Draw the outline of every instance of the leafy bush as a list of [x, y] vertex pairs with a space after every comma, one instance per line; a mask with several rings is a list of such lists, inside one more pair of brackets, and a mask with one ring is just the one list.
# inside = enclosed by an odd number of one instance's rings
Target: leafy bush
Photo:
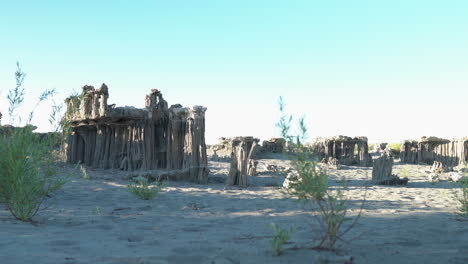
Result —
[[160, 191], [164, 186], [162, 183], [149, 183], [147, 179], [143, 179], [145, 180], [140, 180], [137, 182], [135, 182], [128, 184], [128, 190], [136, 196], [144, 200], [149, 200], [154, 198], [158, 195]]
[[460, 187], [460, 192], [454, 191], [455, 198], [459, 201], [460, 205], [459, 204], [460, 215], [468, 217], [468, 176], [463, 177], [458, 183]]
[[[348, 201], [344, 194], [345, 186], [332, 190], [327, 185], [328, 176], [327, 172], [319, 167], [316, 160], [314, 160], [306, 150], [303, 143], [307, 137], [307, 128], [303, 117], [299, 119], [298, 132], [296, 135], [292, 135], [291, 131], [293, 116], [284, 114], [284, 100], [280, 97], [279, 105], [282, 115], [277, 125], [281, 129], [282, 135], [292, 147], [294, 151], [294, 155], [289, 156], [292, 166], [297, 173], [297, 177], [288, 177], [289, 183], [285, 191], [292, 196], [297, 198], [305, 204], [310, 206], [311, 212], [317, 219], [321, 232], [320, 241], [317, 248], [332, 250], [338, 240], [343, 240], [343, 236], [351, 230], [355, 225], [360, 217], [365, 200], [362, 202], [361, 209], [356, 217], [352, 218], [346, 217], [349, 210]], [[343, 226], [346, 221], [352, 221], [347, 227]]]
[[17, 130], [10, 135], [0, 135], [0, 152], [2, 156], [0, 160], [0, 200], [12, 214], [16, 218], [22, 221], [30, 221], [40, 208], [42, 203], [48, 194], [60, 187], [65, 183], [65, 179], [56, 178], [56, 171], [53, 165], [53, 156], [50, 148], [47, 143], [40, 141], [37, 135], [33, 133], [29, 127]]
[[[46, 137], [42, 138], [38, 135], [33, 133], [34, 127], [29, 124], [33, 116], [32, 111], [28, 119], [28, 126], [22, 127], [14, 127], [10, 126], [0, 134], [0, 200], [14, 217], [22, 221], [31, 221], [33, 216], [40, 210], [43, 202], [49, 194], [64, 184], [67, 179], [56, 177], [57, 172], [54, 166], [54, 158], [52, 145], [56, 143], [55, 139]], [[16, 87], [9, 92], [8, 99], [10, 105], [8, 110], [11, 124], [14, 124], [17, 117], [15, 111], [21, 104], [24, 100], [25, 89], [21, 86], [25, 76], [18, 63], [15, 74], [16, 82]], [[54, 94], [53, 90], [42, 93], [36, 106], [42, 101], [47, 99]]]
[[283, 250], [283, 246], [290, 238], [291, 233], [294, 231], [294, 227], [291, 227], [289, 230], [281, 228], [281, 226], [275, 223], [271, 223], [270, 226], [272, 229], [273, 233], [273, 237], [271, 242], [273, 251], [277, 256], [281, 254]]

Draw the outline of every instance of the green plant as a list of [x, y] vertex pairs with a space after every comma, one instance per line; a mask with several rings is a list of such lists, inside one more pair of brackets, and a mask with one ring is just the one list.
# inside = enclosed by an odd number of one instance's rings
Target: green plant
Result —
[[85, 167], [84, 166], [80, 164], [79, 167], [80, 165], [80, 171], [83, 179], [87, 180], [91, 179], [90, 178]]
[[12, 134], [0, 136], [0, 152], [2, 156], [0, 160], [0, 199], [11, 213], [14, 217], [22, 221], [30, 221], [40, 208], [42, 203], [49, 194], [61, 186], [65, 183], [65, 179], [56, 177], [57, 173], [53, 165], [53, 155], [51, 154], [50, 147], [36, 135], [32, 131], [29, 127], [16, 130]]
[[460, 192], [455, 191], [454, 189], [454, 193], [456, 200], [460, 203], [459, 207], [460, 215], [467, 217], [468, 217], [468, 178], [466, 175], [465, 177], [459, 180], [458, 184], [460, 187]]
[[[38, 134], [33, 133], [34, 127], [28, 124], [26, 127], [10, 127], [9, 131], [0, 134], [0, 200], [14, 217], [22, 221], [31, 221], [33, 216], [40, 210], [43, 202], [49, 194], [60, 187], [66, 182], [66, 178], [60, 178], [56, 176], [57, 172], [54, 166], [54, 157], [51, 146], [53, 142], [46, 138], [40, 138]], [[17, 62], [17, 70], [15, 74], [17, 86], [8, 93], [10, 122], [13, 124], [17, 116], [15, 111], [23, 101], [25, 92], [22, 84], [25, 75]], [[40, 96], [39, 101], [45, 100], [53, 93], [45, 92]], [[32, 120], [32, 114], [30, 114], [28, 120]]]
[[[343, 236], [347, 233], [354, 227], [361, 215], [365, 200], [363, 200], [359, 213], [353, 218], [346, 216], [349, 210], [348, 201], [344, 194], [346, 187], [342, 186], [332, 190], [327, 185], [328, 175], [326, 170], [319, 168], [316, 162], [307, 151], [303, 143], [307, 137], [307, 128], [303, 117], [299, 119], [298, 128], [298, 133], [291, 132], [292, 115], [286, 115], [284, 109], [284, 101], [280, 96], [279, 105], [282, 115], [277, 125], [281, 129], [282, 135], [293, 149], [294, 154], [288, 157], [291, 161], [293, 168], [297, 173], [297, 177], [288, 177], [289, 183], [285, 191], [292, 196], [297, 198], [305, 204], [304, 208], [310, 208], [311, 214], [315, 216], [321, 230], [321, 234], [319, 241], [318, 248], [329, 250], [333, 250], [336, 242], [340, 239], [344, 241]], [[348, 226], [343, 225], [348, 221], [351, 221]]]
[[290, 238], [292, 232], [294, 232], [295, 228], [294, 226], [289, 229], [290, 230], [284, 229], [279, 225], [275, 223], [271, 223], [270, 226], [273, 232], [273, 236], [271, 242], [274, 253], [277, 256], [281, 254], [283, 250], [283, 246]]
[[140, 180], [137, 182], [133, 182], [127, 185], [129, 191], [138, 197], [144, 200], [149, 200], [154, 198], [158, 195], [160, 191], [164, 186], [164, 184], [160, 183], [149, 183], [147, 179], [143, 179], [145, 180]]
[[102, 213], [102, 209], [100, 207], [96, 206], [93, 211], [93, 214], [96, 215], [101, 215]]

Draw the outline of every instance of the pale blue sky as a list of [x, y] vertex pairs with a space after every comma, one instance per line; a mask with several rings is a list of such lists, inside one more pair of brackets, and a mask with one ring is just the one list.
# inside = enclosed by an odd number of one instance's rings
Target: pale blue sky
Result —
[[[208, 143], [215, 143], [220, 136], [254, 135], [263, 139], [279, 135], [274, 125], [278, 117], [277, 97], [285, 96], [288, 109], [298, 115], [306, 114], [312, 137], [342, 134], [351, 136], [366, 135], [372, 141], [395, 141], [427, 135], [449, 137], [468, 134], [468, 126], [465, 120], [468, 95], [468, 1], [462, 1], [219, 1], [168, 1], [0, 1], [0, 111], [6, 112], [6, 93], [14, 84], [15, 62], [19, 61], [27, 75], [24, 85], [29, 96], [23, 110], [27, 110], [42, 89], [57, 88], [60, 100], [86, 84], [97, 86], [104, 82], [110, 87], [110, 103], [142, 107], [146, 93], [153, 88], [161, 89], [169, 104], [180, 103], [185, 106], [200, 104], [207, 106], [206, 135]], [[34, 121], [43, 131], [48, 129], [48, 109], [45, 105], [38, 112]]]

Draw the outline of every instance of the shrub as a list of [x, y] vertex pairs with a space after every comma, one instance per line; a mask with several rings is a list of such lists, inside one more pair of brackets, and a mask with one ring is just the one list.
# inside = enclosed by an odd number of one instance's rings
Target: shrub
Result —
[[149, 200], [154, 198], [158, 195], [160, 191], [164, 186], [162, 183], [149, 183], [147, 179], [141, 180], [140, 181], [131, 183], [127, 186], [129, 191], [138, 197], [144, 200]]
[[11, 135], [0, 135], [0, 152], [2, 156], [0, 160], [0, 200], [11, 213], [14, 217], [22, 221], [30, 221], [34, 215], [38, 212], [44, 199], [52, 192], [64, 184], [65, 180], [56, 177], [56, 171], [53, 165], [53, 156], [50, 148], [47, 143], [40, 141], [37, 135], [28, 127], [14, 131]]
[[[339, 240], [343, 240], [343, 236], [347, 233], [354, 227], [361, 215], [362, 209], [365, 203], [365, 198], [362, 203], [360, 210], [357, 216], [353, 218], [346, 217], [349, 210], [348, 201], [344, 194], [345, 185], [332, 190], [327, 186], [328, 175], [326, 171], [318, 167], [317, 161], [312, 158], [306, 150], [303, 143], [307, 137], [307, 128], [303, 117], [299, 119], [298, 132], [293, 136], [291, 132], [292, 115], [286, 115], [284, 109], [284, 102], [280, 96], [279, 105], [282, 115], [277, 125], [281, 130], [283, 136], [293, 148], [295, 155], [289, 155], [293, 167], [296, 171], [298, 176], [289, 178], [289, 184], [286, 188], [286, 192], [292, 196], [297, 198], [305, 204], [311, 206], [311, 212], [316, 218], [321, 230], [321, 235], [319, 238], [318, 248], [329, 250], [333, 250], [336, 242]], [[343, 224], [348, 221], [352, 221], [346, 228]]]
[[87, 174], [87, 170], [81, 163], [79, 166], [81, 175], [83, 179], [88, 180], [90, 179], [88, 172]]
[[456, 200], [460, 203], [459, 207], [460, 215], [467, 217], [468, 217], [468, 176], [463, 177], [458, 183], [460, 187], [460, 192], [454, 191], [454, 193]]
[[[0, 134], [0, 200], [14, 217], [22, 221], [31, 221], [33, 216], [40, 210], [43, 202], [49, 194], [64, 184], [67, 178], [56, 178], [57, 171], [54, 166], [54, 158], [52, 145], [56, 143], [54, 138], [42, 138], [38, 135], [33, 133], [34, 127], [29, 124], [33, 116], [34, 109], [29, 115], [27, 126], [23, 127], [12, 127], [4, 133]], [[25, 76], [17, 62], [17, 70], [15, 73], [16, 83], [16, 87], [8, 93], [10, 123], [13, 125], [17, 117], [15, 111], [21, 105], [24, 100], [25, 91], [22, 86]], [[46, 100], [54, 94], [54, 90], [43, 92], [34, 108], [38, 106], [40, 102]]]
[[283, 250], [283, 246], [290, 238], [291, 233], [294, 231], [294, 227], [291, 227], [289, 230], [281, 228], [281, 226], [275, 223], [271, 223], [270, 226], [272, 229], [273, 233], [273, 237], [271, 242], [273, 251], [277, 256], [281, 254]]

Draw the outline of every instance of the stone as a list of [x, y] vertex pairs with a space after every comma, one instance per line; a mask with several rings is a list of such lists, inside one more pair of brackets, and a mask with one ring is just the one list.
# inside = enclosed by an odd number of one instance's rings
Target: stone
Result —
[[261, 150], [262, 152], [281, 153], [285, 150], [286, 142], [287, 141], [283, 138], [271, 138], [271, 139], [263, 141]]
[[405, 178], [401, 179], [397, 175], [393, 175], [392, 172], [393, 162], [393, 158], [387, 153], [389, 152], [384, 152], [380, 157], [374, 160], [372, 172], [372, 181], [377, 184], [384, 185], [406, 185], [409, 179]]
[[400, 150], [400, 162], [405, 163], [413, 164], [417, 164], [418, 160], [418, 142], [413, 140], [406, 140], [402, 142]]
[[440, 181], [440, 174], [438, 173], [431, 173], [427, 175], [427, 178], [429, 182], [435, 182]]
[[283, 183], [283, 188], [287, 190], [291, 189], [290, 188], [290, 184], [292, 181], [294, 182], [298, 180], [299, 178], [299, 174], [297, 172], [293, 171], [294, 172], [289, 172], [286, 177]]
[[407, 140], [403, 142], [400, 154], [400, 162], [414, 164], [422, 163], [432, 165], [434, 161], [440, 162], [447, 167], [455, 167], [468, 162], [468, 137], [456, 138], [451, 140], [435, 137], [423, 137], [418, 140]]
[[208, 176], [208, 171], [205, 138], [205, 114], [206, 108], [202, 106], [186, 107], [175, 105], [169, 107], [159, 90], [154, 89], [145, 97], [145, 108], [125, 107], [117, 107], [106, 104], [109, 94], [107, 85], [103, 84], [99, 90], [87, 85], [82, 88], [81, 96], [70, 97], [66, 99], [67, 111], [64, 118], [68, 122], [71, 131], [63, 143], [63, 150], [68, 163], [83, 163], [87, 166], [106, 169], [117, 169], [129, 171], [141, 171], [163, 169], [174, 171], [178, 179], [202, 183], [206, 183]]
[[389, 143], [378, 143], [374, 144], [374, 147], [373, 152], [375, 153], [379, 153], [383, 152], [386, 148], [388, 144]]
[[334, 158], [338, 160], [339, 164], [347, 165], [370, 166], [372, 165], [372, 158], [368, 151], [368, 145], [366, 137], [354, 137], [354, 138], [343, 136], [337, 136], [335, 137], [319, 139], [313, 146], [312, 151], [318, 154], [320, 160], [324, 159]]
[[232, 144], [230, 148], [232, 148], [230, 169], [228, 175], [227, 185], [236, 185], [243, 188], [248, 187], [247, 176], [251, 176], [256, 173], [256, 167], [258, 163], [254, 160], [258, 151], [257, 147], [259, 139], [251, 137], [237, 137], [232, 139], [231, 140]]
[[466, 176], [460, 173], [456, 172], [452, 172], [448, 173], [448, 175], [449, 180], [450, 180], [454, 182], [458, 182], [466, 177]]
[[392, 178], [392, 176], [393, 158], [385, 153], [383, 153], [379, 158], [375, 159], [373, 163], [372, 176], [372, 181], [377, 182], [385, 181], [386, 180]]
[[439, 174], [444, 172], [448, 172], [453, 170], [453, 168], [446, 166], [444, 166], [442, 162], [436, 161], [435, 160], [430, 170], [431, 172], [435, 173], [439, 173]]

